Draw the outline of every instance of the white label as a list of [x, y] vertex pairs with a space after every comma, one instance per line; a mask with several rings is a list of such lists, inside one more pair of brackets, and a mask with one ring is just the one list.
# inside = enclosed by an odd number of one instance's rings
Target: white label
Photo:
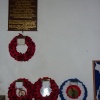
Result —
[[78, 85], [78, 82], [70, 82], [71, 85]]
[[48, 81], [42, 81], [42, 86], [46, 87], [50, 87], [50, 82]]
[[17, 39], [17, 44], [20, 45], [25, 45], [25, 39], [23, 38], [21, 39]]
[[16, 84], [15, 84], [17, 89], [22, 88], [23, 88], [23, 82], [16, 82]]

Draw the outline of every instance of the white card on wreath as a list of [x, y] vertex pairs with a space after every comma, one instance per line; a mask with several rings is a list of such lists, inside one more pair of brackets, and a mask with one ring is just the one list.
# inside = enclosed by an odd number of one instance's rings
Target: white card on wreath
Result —
[[78, 82], [70, 82], [71, 85], [78, 85]]
[[42, 81], [42, 86], [45, 87], [50, 87], [50, 81]]
[[16, 84], [15, 84], [17, 89], [22, 88], [23, 88], [23, 82], [16, 82]]
[[17, 44], [20, 45], [25, 45], [25, 39], [24, 38], [20, 38], [18, 39], [17, 40]]

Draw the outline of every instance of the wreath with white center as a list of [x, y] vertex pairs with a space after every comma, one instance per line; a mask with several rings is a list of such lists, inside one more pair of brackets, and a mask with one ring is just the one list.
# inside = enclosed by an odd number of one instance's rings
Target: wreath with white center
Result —
[[[55, 81], [50, 78], [46, 77], [38, 79], [38, 81], [34, 83], [33, 88], [34, 96], [35, 100], [57, 100], [59, 92], [59, 88], [56, 83]], [[43, 96], [41, 92], [43, 91], [41, 90], [43, 86], [42, 85], [42, 81], [47, 81], [48, 79], [50, 83], [50, 87], [46, 87], [50, 89], [47, 90], [51, 93], [48, 95]]]
[[87, 94], [87, 90], [85, 86], [82, 82], [75, 78], [76, 79], [71, 79], [65, 81], [65, 83], [64, 81], [60, 87], [60, 96], [62, 100], [86, 100]]
[[[30, 58], [34, 55], [35, 51], [35, 44], [30, 37], [26, 36], [21, 35], [23, 34], [18, 34], [20, 35], [14, 37], [11, 41], [9, 45], [9, 50], [10, 54], [15, 60], [20, 61], [28, 61], [30, 59], [32, 59]], [[18, 40], [20, 38], [24, 38], [25, 39], [25, 43], [28, 47], [26, 52], [24, 53], [18, 52], [16, 48], [18, 44], [17, 42], [17, 38]]]

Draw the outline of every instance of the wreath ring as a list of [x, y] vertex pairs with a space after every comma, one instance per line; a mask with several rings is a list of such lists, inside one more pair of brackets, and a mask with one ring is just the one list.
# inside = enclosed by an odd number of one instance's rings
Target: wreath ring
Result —
[[[76, 78], [75, 79], [71, 79], [64, 81], [60, 87], [60, 96], [62, 100], [73, 100], [71, 99], [75, 100], [77, 99], [78, 100], [86, 100], [87, 96], [87, 89], [83, 83]], [[72, 82], [76, 85], [72, 85], [71, 83]], [[77, 84], [78, 85], [75, 84], [76, 82]], [[73, 96], [73, 94], [74, 94], [74, 95]]]
[[[59, 88], [56, 83], [55, 81], [50, 78], [46, 77], [42, 78], [39, 78], [37, 82], [34, 83], [33, 88], [34, 96], [35, 100], [57, 100], [59, 92]], [[40, 92], [42, 85], [42, 81], [47, 81], [45, 80], [49, 80], [50, 84], [50, 87], [52, 90], [49, 96], [43, 97]]]
[[[11, 41], [9, 45], [9, 50], [10, 54], [15, 60], [20, 61], [28, 61], [30, 59], [32, 59], [30, 58], [34, 55], [35, 51], [35, 44], [30, 37], [26, 36], [21, 35], [23, 34], [18, 34], [20, 35], [14, 37]], [[20, 38], [24, 38], [25, 39], [25, 43], [28, 47], [26, 52], [24, 53], [19, 52], [16, 50], [17, 44], [17, 39]]]
[[[33, 84], [29, 81], [27, 80], [29, 79], [21, 78], [17, 80], [16, 80], [12, 83], [11, 83], [9, 88], [8, 89], [8, 96], [9, 100], [17, 100], [18, 98], [18, 100], [26, 98], [26, 99], [31, 100], [32, 100], [33, 96], [33, 94], [32, 90]], [[16, 91], [17, 90], [15, 85], [16, 83], [17, 82], [23, 82], [23, 86], [27, 89], [27, 93], [23, 90], [21, 90], [25, 92], [25, 95], [23, 96], [19, 96], [19, 93], [17, 96]]]

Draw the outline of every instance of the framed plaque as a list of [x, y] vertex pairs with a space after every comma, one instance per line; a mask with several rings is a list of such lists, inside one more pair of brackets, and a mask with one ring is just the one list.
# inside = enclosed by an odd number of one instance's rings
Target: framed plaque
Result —
[[9, 0], [9, 4], [8, 19], [8, 31], [37, 31], [37, 0]]
[[96, 60], [94, 61], [93, 62], [93, 76], [94, 90], [94, 100], [100, 100], [100, 60]]

